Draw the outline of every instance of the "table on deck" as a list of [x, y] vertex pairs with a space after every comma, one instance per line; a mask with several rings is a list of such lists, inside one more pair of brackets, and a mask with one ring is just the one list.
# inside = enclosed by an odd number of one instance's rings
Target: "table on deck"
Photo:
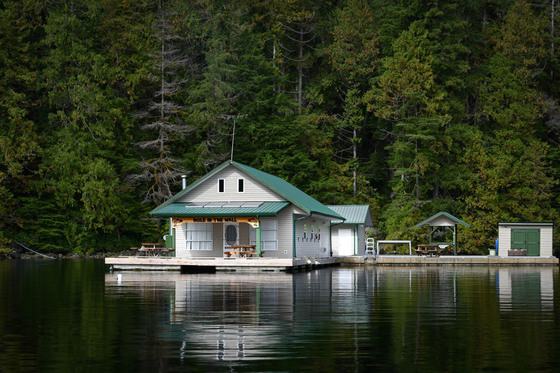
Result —
[[441, 252], [441, 248], [436, 244], [420, 244], [416, 246], [419, 247], [415, 250], [418, 255], [422, 255], [439, 256]]
[[252, 245], [248, 244], [250, 245], [232, 245], [232, 249], [229, 251], [225, 251], [224, 253], [228, 258], [232, 256], [243, 257], [248, 257], [257, 254], [256, 249], [256, 245]]
[[172, 250], [166, 248], [164, 243], [143, 243], [140, 245], [142, 245], [138, 250], [138, 255], [141, 255], [142, 253], [147, 256], [158, 256], [163, 254], [167, 254]]
[[380, 240], [378, 241], [377, 242], [377, 256], [379, 256], [380, 252], [381, 245], [384, 244], [408, 244], [409, 248], [409, 255], [411, 255], [411, 241], [409, 240]]

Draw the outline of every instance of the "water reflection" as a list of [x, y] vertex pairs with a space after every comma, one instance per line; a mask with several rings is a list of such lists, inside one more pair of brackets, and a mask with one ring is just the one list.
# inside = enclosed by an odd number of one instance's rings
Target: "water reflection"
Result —
[[501, 268], [496, 271], [496, 284], [498, 291], [501, 310], [508, 311], [514, 309], [516, 305], [530, 305], [545, 310], [552, 310], [554, 303], [554, 273], [558, 269], [555, 267], [543, 267], [538, 269], [532, 268]]
[[[517, 362], [512, 344], [524, 344], [528, 341], [511, 341], [530, 334], [536, 347], [557, 340], [557, 328], [550, 329], [538, 323], [554, 321], [554, 279], [559, 277], [557, 267], [340, 267], [297, 273], [242, 273], [188, 274], [151, 272], [122, 272], [122, 279], [118, 282], [117, 273], [105, 274], [105, 296], [112, 298], [136, 296], [151, 306], [151, 315], [145, 317], [159, 323], [158, 338], [169, 340], [174, 350], [170, 355], [175, 356], [184, 364], [192, 360], [218, 363], [280, 361], [301, 358], [323, 359], [319, 366], [330, 372], [335, 360], [338, 367], [374, 366], [392, 369], [418, 367], [447, 370], [451, 367], [479, 369], [502, 367], [517, 368], [531, 364], [530, 360]], [[550, 362], [552, 356], [541, 351], [532, 358]], [[527, 324], [526, 320], [539, 320], [537, 324]]]

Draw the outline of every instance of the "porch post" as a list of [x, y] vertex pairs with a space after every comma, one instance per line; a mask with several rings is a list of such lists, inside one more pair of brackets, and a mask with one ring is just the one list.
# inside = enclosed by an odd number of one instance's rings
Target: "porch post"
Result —
[[256, 232], [256, 249], [257, 257], [261, 257], [261, 225], [257, 215], [258, 224], [259, 222]]
[[453, 239], [454, 255], [457, 255], [457, 224], [455, 224], [453, 230]]

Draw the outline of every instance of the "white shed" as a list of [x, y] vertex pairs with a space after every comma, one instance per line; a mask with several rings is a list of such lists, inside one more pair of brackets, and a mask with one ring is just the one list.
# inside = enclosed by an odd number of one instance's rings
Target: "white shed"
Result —
[[510, 252], [510, 250], [515, 249], [525, 250], [527, 256], [553, 257], [553, 223], [499, 223], [498, 230], [498, 250], [497, 255], [502, 256], [507, 256], [518, 252]]
[[335, 220], [331, 221], [332, 255], [336, 257], [357, 255], [361, 256], [365, 255], [366, 236], [365, 229], [373, 226], [373, 222], [369, 206], [367, 205], [329, 205], [328, 208], [340, 215], [344, 217], [345, 221], [339, 220]]

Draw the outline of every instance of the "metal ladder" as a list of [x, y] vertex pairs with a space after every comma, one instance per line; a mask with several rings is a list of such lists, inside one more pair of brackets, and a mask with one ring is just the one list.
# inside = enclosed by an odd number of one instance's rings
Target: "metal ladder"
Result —
[[375, 257], [376, 259], [376, 255], [374, 243], [374, 238], [366, 238], [366, 244], [365, 257], [367, 260], [368, 254], [368, 253], [372, 255], [374, 259]]

